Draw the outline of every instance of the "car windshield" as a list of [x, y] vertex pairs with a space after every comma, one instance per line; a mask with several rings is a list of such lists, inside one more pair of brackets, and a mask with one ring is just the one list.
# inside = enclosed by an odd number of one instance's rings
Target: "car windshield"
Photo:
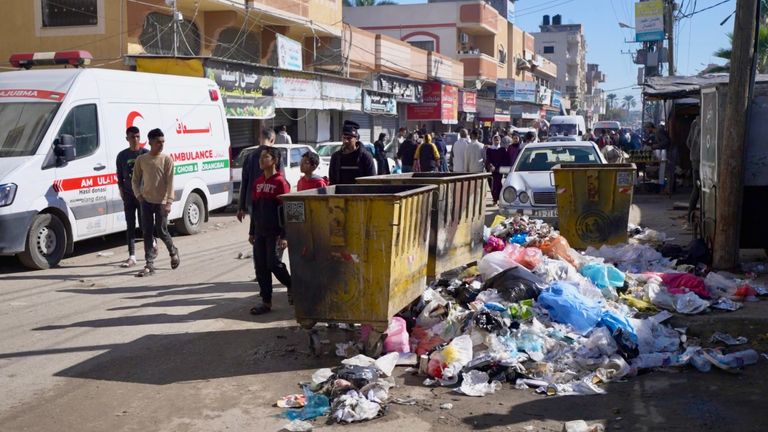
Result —
[[0, 157], [8, 157], [27, 156], [35, 154], [46, 131], [59, 105], [55, 103], [27, 102], [23, 103], [0, 103]]
[[524, 150], [520, 157], [517, 165], [514, 171], [521, 172], [526, 171], [530, 172], [549, 171], [557, 164], [578, 163], [601, 163], [598, 155], [594, 148], [590, 147], [548, 147], [544, 148], [528, 148]]
[[330, 156], [341, 148], [341, 144], [329, 144], [327, 145], [323, 145], [317, 148], [318, 155], [322, 157], [328, 157]]
[[549, 132], [552, 135], [577, 135], [577, 129], [576, 124], [570, 124], [555, 124], [551, 125]]

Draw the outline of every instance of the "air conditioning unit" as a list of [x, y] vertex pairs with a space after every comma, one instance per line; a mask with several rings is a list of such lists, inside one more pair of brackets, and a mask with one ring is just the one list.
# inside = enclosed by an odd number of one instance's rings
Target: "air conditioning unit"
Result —
[[460, 35], [460, 42], [463, 44], [468, 44], [469, 42], [469, 35], [465, 33], [462, 32]]

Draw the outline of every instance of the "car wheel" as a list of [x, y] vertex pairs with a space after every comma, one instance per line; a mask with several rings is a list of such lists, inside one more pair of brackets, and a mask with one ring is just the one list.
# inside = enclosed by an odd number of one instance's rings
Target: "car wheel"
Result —
[[56, 216], [51, 214], [39, 214], [33, 218], [27, 237], [25, 251], [18, 255], [20, 262], [25, 266], [31, 269], [39, 270], [54, 267], [61, 261], [65, 253], [67, 241], [67, 233], [64, 225], [60, 219]]
[[177, 220], [175, 225], [177, 230], [182, 234], [187, 235], [192, 235], [199, 232], [203, 223], [205, 216], [205, 206], [201, 197], [197, 193], [193, 192], [189, 194], [184, 206], [181, 219]]

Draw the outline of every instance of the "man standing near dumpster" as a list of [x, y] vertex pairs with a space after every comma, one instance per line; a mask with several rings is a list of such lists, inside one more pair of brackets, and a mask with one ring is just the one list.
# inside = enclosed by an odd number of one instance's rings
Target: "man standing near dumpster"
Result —
[[376, 175], [376, 171], [373, 157], [368, 151], [364, 151], [358, 142], [359, 136], [358, 130], [360, 126], [356, 123], [351, 121], [345, 121], [343, 126], [342, 135], [343, 141], [342, 148], [332, 155], [329, 168], [329, 179], [331, 185], [344, 184], [355, 184], [358, 177], [372, 176]]
[[140, 277], [150, 276], [155, 273], [154, 261], [157, 255], [153, 250], [153, 242], [155, 234], [163, 241], [167, 248], [171, 259], [171, 268], [176, 269], [180, 264], [180, 255], [172, 240], [167, 228], [167, 220], [174, 198], [173, 180], [174, 172], [174, 162], [168, 155], [162, 153], [165, 139], [163, 132], [159, 129], [154, 129], [148, 132], [148, 138], [151, 150], [147, 153], [138, 156], [135, 162], [132, 181], [132, 188], [135, 196], [141, 203], [145, 254], [146, 263], [144, 269], [136, 275]]
[[476, 173], [484, 172], [485, 168], [485, 148], [479, 140], [479, 130], [475, 129], [470, 134], [471, 141], [468, 145], [464, 162], [464, 166], [461, 172]]

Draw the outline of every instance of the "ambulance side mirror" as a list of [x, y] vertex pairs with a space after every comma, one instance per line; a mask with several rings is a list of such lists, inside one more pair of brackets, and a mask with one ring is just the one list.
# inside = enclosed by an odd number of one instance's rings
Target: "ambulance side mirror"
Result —
[[69, 161], [76, 159], [75, 139], [72, 135], [62, 134], [60, 137], [54, 140], [54, 154], [56, 157], [56, 166], [61, 167], [66, 166]]

